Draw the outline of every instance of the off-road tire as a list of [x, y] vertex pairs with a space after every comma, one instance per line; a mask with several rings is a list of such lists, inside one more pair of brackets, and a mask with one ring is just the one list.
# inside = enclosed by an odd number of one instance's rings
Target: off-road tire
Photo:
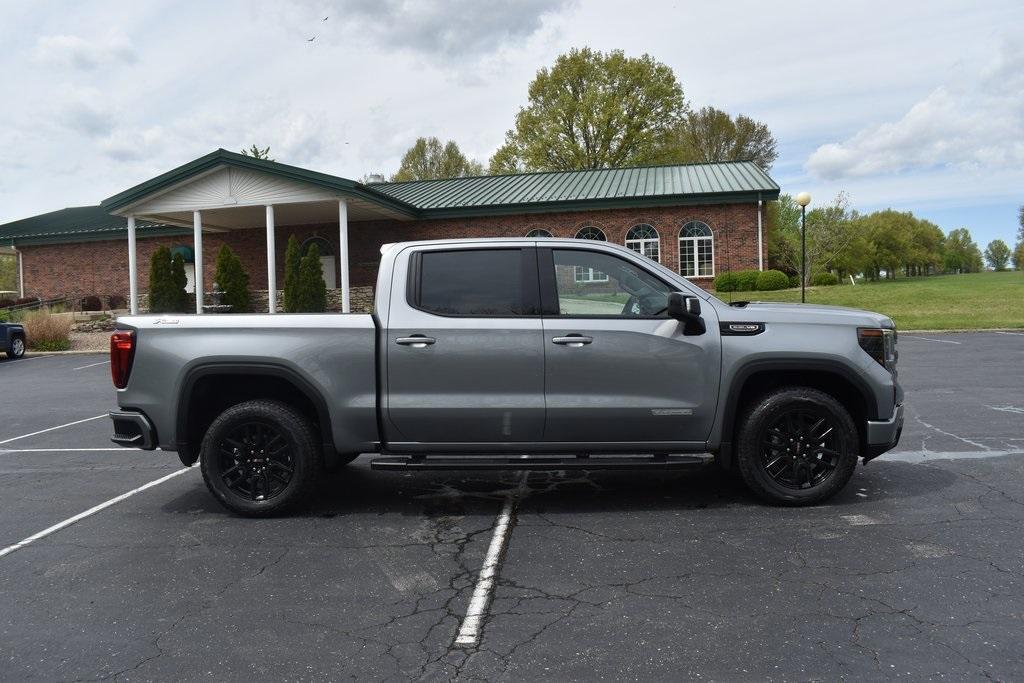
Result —
[[[809, 505], [826, 500], [844, 487], [854, 472], [859, 454], [859, 438], [856, 426], [848, 410], [832, 396], [812, 388], [795, 386], [775, 389], [753, 401], [746, 407], [737, 430], [737, 460], [741, 476], [749, 489], [765, 501], [775, 504], [792, 506]], [[822, 473], [826, 469], [824, 461], [814, 459], [827, 457], [824, 453], [815, 454], [821, 441], [806, 445], [799, 456], [775, 445], [790, 440], [788, 431], [778, 429], [778, 424], [796, 415], [809, 415], [823, 418], [833, 431], [826, 437], [830, 446], [828, 456], [834, 464], [827, 475], [814, 484], [809, 473], [820, 465]], [[798, 458], [805, 458], [790, 469], [783, 468], [786, 477], [807, 476], [808, 481], [801, 483], [799, 488], [781, 483], [770, 472], [768, 466], [780, 455], [795, 463]], [[780, 433], [788, 434], [785, 439], [778, 437]], [[799, 429], [791, 433], [802, 433]]]
[[[219, 415], [209, 427], [202, 441], [200, 456], [201, 471], [208, 489], [227, 508], [243, 516], [256, 517], [270, 516], [285, 512], [308, 498], [323, 468], [322, 450], [315, 428], [307, 418], [285, 403], [268, 400], [254, 400], [232, 406]], [[224, 476], [233, 466], [230, 453], [226, 453], [223, 447], [228, 439], [237, 444], [240, 440], [232, 437], [243, 431], [261, 424], [264, 431], [275, 435], [274, 445], [283, 440], [286, 449], [281, 456], [286, 464], [291, 466], [292, 473], [281, 490], [261, 500], [240, 493], [226, 483]], [[253, 484], [257, 494], [259, 485]], [[276, 485], [281, 485], [280, 480], [274, 480]], [[262, 475], [255, 475], [250, 481]]]

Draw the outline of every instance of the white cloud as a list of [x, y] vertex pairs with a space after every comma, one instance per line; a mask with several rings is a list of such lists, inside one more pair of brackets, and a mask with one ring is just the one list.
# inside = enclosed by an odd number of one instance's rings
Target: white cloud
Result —
[[109, 134], [114, 125], [114, 115], [106, 105], [100, 91], [94, 88], [69, 86], [62, 89], [52, 103], [58, 121], [71, 130], [89, 137], [99, 137]]
[[302, 4], [322, 9], [327, 21], [320, 18], [310, 22], [311, 34], [326, 42], [369, 40], [379, 47], [412, 52], [436, 59], [450, 59], [491, 53], [506, 45], [522, 42], [541, 29], [545, 15], [554, 14], [576, 4], [576, 0], [523, 0], [494, 3], [474, 0], [351, 0], [344, 3], [307, 2]]
[[900, 119], [864, 129], [844, 141], [821, 145], [808, 157], [806, 169], [817, 177], [831, 180], [892, 174], [913, 170], [932, 170], [947, 167], [970, 169], [998, 169], [1024, 166], [1024, 49], [1006, 44], [993, 65], [975, 79], [940, 86], [912, 106]]
[[63, 34], [38, 37], [33, 57], [40, 63], [62, 66], [68, 66], [84, 70], [91, 70], [101, 66], [113, 63], [134, 63], [138, 57], [125, 36], [115, 32], [97, 40], [88, 40], [79, 36]]

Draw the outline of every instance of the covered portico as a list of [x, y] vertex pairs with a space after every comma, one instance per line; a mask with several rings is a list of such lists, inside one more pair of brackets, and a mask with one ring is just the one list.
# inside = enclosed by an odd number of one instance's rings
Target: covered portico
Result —
[[145, 220], [174, 226], [191, 227], [195, 262], [196, 314], [203, 314], [204, 272], [203, 237], [207, 235], [240, 230], [265, 229], [268, 313], [277, 313], [277, 229], [285, 226], [336, 225], [338, 237], [338, 278], [343, 312], [350, 312], [350, 265], [349, 235], [350, 223], [374, 220], [411, 220], [416, 216], [413, 207], [350, 180], [234, 153], [221, 149], [104, 200], [102, 206], [111, 214], [126, 217], [128, 230], [129, 301], [132, 315], [139, 311], [136, 220]]

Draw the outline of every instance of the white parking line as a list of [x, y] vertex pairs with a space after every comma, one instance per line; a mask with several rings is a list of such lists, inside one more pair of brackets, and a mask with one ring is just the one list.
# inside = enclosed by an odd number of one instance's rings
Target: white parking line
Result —
[[105, 413], [96, 416], [64, 424], [23, 435], [0, 441], [0, 445], [37, 435], [63, 428], [106, 417], [109, 415]]
[[41, 452], [110, 452], [133, 451], [143, 450], [138, 448], [124, 447], [116, 448], [41, 448], [19, 449], [4, 449], [0, 448], [0, 454]]
[[0, 550], [0, 557], [10, 554], [36, 541], [46, 537], [92, 515], [116, 504], [136, 494], [165, 482], [191, 470], [187, 468], [178, 470], [104, 502], [28, 537], [19, 542]]
[[482, 623], [490, 605], [498, 573], [514, 523], [514, 518], [518, 497], [526, 476], [525, 471], [520, 479], [520, 486], [510, 491], [506, 497], [503, 507], [496, 520], [491, 541], [464, 619], [454, 643], [456, 647], [472, 648], [480, 642]]
[[1024, 336], [1024, 333], [1016, 332], [997, 331], [996, 333], [998, 334], [1014, 336]]
[[910, 338], [942, 343], [959, 345], [963, 342], [930, 338], [912, 335], [899, 335], [903, 338]]
[[110, 359], [90, 364], [74, 368], [72, 370], [79, 370], [97, 366], [105, 364], [109, 364], [111, 362]]

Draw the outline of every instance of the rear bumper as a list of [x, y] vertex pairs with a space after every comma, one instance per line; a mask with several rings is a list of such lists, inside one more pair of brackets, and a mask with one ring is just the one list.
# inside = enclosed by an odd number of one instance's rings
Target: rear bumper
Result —
[[901, 402], [896, 407], [891, 418], [887, 420], [875, 421], [867, 421], [866, 430], [866, 443], [864, 455], [864, 461], [866, 462], [894, 448], [898, 443], [904, 423], [904, 406]]
[[113, 424], [113, 434], [111, 438], [112, 442], [121, 446], [151, 450], [155, 450], [157, 442], [155, 430], [149, 420], [143, 413], [124, 411], [110, 411], [109, 415]]

